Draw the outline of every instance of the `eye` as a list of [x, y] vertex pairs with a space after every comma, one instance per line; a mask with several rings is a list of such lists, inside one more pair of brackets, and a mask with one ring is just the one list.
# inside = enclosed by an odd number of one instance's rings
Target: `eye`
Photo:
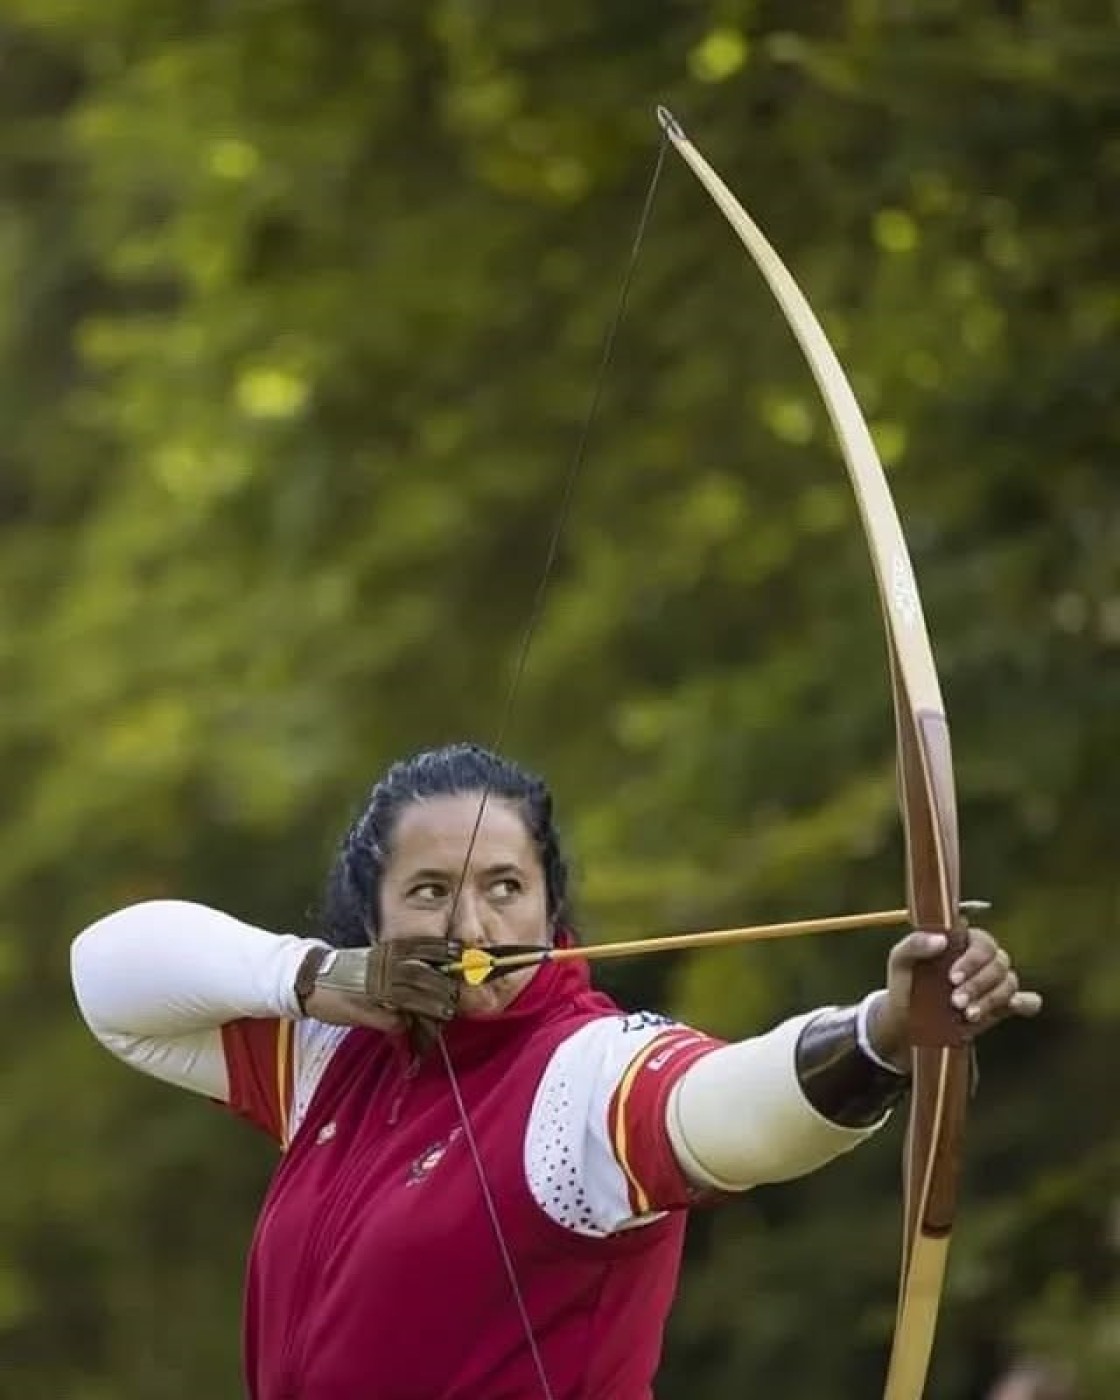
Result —
[[421, 903], [432, 904], [439, 902], [446, 894], [446, 888], [441, 882], [433, 881], [425, 881], [412, 886], [408, 891], [408, 898]]
[[522, 882], [515, 877], [505, 876], [493, 882], [490, 888], [493, 895], [500, 899], [511, 898], [522, 891]]

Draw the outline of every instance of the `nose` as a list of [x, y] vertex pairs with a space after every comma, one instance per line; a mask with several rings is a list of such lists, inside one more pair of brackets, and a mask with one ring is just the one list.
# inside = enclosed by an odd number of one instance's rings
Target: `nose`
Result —
[[487, 940], [478, 902], [469, 889], [464, 888], [454, 911], [449, 936], [458, 940], [465, 946], [483, 946]]

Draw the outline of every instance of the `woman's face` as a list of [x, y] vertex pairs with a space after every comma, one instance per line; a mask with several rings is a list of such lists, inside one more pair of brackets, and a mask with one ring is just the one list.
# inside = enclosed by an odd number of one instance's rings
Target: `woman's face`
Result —
[[[472, 848], [471, 841], [483, 796], [481, 792], [416, 800], [403, 809], [394, 828], [390, 854], [382, 877], [380, 938], [422, 935], [450, 936], [469, 946], [550, 943], [544, 876], [537, 852], [518, 807], [502, 798], [489, 797]], [[501, 1012], [528, 982], [536, 969], [528, 968], [463, 991], [459, 1007], [466, 1016]], [[454, 917], [450, 930], [447, 923], [454, 904]], [[469, 848], [470, 864], [463, 878]]]

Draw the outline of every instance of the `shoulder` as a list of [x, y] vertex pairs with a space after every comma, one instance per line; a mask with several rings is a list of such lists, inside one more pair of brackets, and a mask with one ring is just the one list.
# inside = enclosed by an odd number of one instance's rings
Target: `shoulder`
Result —
[[686, 1025], [660, 1013], [645, 1011], [600, 1015], [569, 1034], [551, 1053], [539, 1082], [530, 1117], [528, 1139], [531, 1151], [545, 1142], [578, 1135], [610, 1141], [613, 1125], [645, 1068], [648, 1075], [663, 1076], [674, 1059], [689, 1045], [711, 1047], [710, 1039]]
[[537, 1088], [525, 1140], [525, 1169], [534, 1197], [550, 1217], [580, 1234], [606, 1235], [655, 1216], [663, 1207], [687, 1203], [687, 1191], [675, 1169], [664, 1129], [664, 1103], [673, 1085], [689, 1064], [721, 1043], [701, 1032], [661, 1013], [645, 1011], [598, 1016], [570, 1034], [553, 1051]]
[[573, 1031], [555, 1049], [546, 1068], [546, 1076], [605, 1079], [614, 1079], [643, 1065], [655, 1072], [664, 1071], [679, 1056], [691, 1048], [713, 1049], [717, 1042], [713, 1038], [670, 1016], [649, 1010], [601, 1015]]

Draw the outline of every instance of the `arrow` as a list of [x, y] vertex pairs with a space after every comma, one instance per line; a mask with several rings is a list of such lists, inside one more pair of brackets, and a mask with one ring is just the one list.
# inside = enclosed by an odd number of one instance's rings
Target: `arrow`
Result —
[[[512, 971], [549, 962], [581, 960], [591, 962], [651, 953], [749, 943], [823, 932], [844, 932], [879, 927], [903, 926], [911, 921], [907, 908], [888, 910], [663, 936], [580, 947], [561, 948], [521, 947], [496, 954], [483, 947], [466, 948], [460, 959], [442, 966], [442, 971], [461, 975], [468, 986], [478, 986], [491, 978]], [[968, 901], [961, 905], [962, 911], [974, 912], [990, 908], [985, 901]]]

